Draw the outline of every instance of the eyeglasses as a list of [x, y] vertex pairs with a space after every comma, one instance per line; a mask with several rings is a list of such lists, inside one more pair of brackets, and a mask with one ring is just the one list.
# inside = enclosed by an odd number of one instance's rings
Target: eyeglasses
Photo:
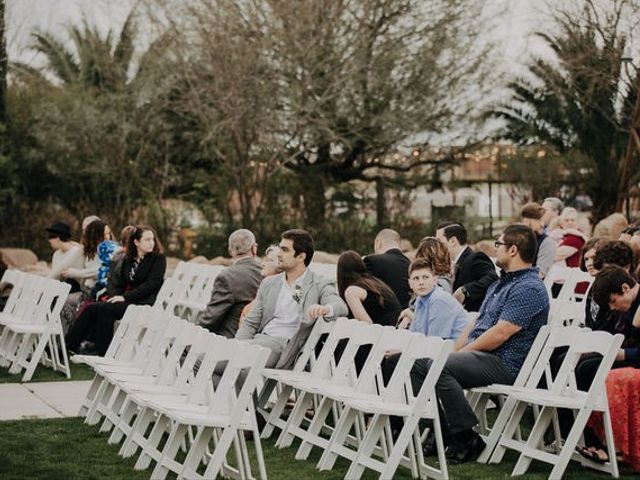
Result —
[[497, 249], [502, 245], [506, 246], [510, 246], [513, 244], [509, 243], [501, 242], [500, 241], [496, 241], [494, 244], [495, 248]]

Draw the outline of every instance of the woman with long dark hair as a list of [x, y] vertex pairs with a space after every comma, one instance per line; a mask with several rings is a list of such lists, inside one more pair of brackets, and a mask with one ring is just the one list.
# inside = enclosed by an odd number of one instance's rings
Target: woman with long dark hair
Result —
[[122, 266], [124, 282], [106, 301], [91, 304], [80, 314], [67, 336], [66, 343], [69, 350], [78, 352], [82, 341], [93, 331], [95, 342], [96, 354], [104, 355], [113, 337], [114, 322], [122, 318], [128, 306], [132, 304], [143, 305], [152, 305], [163, 282], [166, 265], [166, 259], [162, 253], [161, 245], [157, 240], [154, 230], [148, 226], [136, 226], [131, 234]]
[[399, 302], [394, 293], [388, 285], [368, 272], [360, 255], [354, 251], [346, 251], [340, 255], [337, 265], [337, 278], [339, 295], [346, 301], [353, 318], [364, 322], [395, 326], [401, 310]]
[[76, 268], [68, 268], [61, 273], [62, 277], [75, 280], [80, 286], [80, 290], [69, 295], [61, 312], [61, 317], [63, 329], [66, 334], [75, 318], [79, 306], [86, 300], [91, 298], [90, 292], [95, 288], [96, 283], [100, 266], [100, 260], [98, 256], [98, 247], [104, 240], [110, 240], [112, 236], [110, 228], [105, 222], [100, 219], [95, 219], [89, 223], [83, 231], [81, 242], [83, 249], [82, 265]]

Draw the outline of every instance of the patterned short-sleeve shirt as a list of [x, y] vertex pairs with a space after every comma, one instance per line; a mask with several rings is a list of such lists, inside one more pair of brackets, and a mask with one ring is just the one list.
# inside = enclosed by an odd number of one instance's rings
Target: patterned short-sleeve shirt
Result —
[[503, 272], [501, 278], [489, 287], [474, 328], [469, 334], [468, 341], [471, 342], [502, 320], [521, 327], [521, 329], [495, 350], [491, 352], [500, 358], [507, 369], [515, 377], [518, 373], [540, 328], [547, 323], [549, 308], [549, 300], [547, 292], [539, 276], [537, 266], [512, 272]]

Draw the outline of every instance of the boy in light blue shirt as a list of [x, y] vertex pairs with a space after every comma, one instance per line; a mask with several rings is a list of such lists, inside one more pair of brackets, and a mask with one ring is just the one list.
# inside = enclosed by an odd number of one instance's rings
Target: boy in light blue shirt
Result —
[[416, 297], [413, 311], [406, 309], [401, 313], [398, 328], [408, 328], [414, 332], [420, 332], [430, 336], [438, 336], [444, 339], [457, 339], [468, 322], [467, 313], [462, 306], [452, 295], [436, 285], [438, 277], [433, 272], [431, 264], [425, 259], [417, 259], [410, 264], [409, 271], [409, 284]]

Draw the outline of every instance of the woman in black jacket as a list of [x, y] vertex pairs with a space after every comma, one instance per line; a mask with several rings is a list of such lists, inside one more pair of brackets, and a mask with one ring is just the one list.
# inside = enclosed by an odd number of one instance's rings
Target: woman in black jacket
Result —
[[152, 305], [163, 282], [166, 268], [166, 259], [161, 252], [161, 247], [152, 228], [147, 226], [136, 226], [130, 237], [121, 270], [124, 282], [114, 291], [114, 295], [105, 301], [90, 304], [78, 317], [67, 336], [66, 342], [68, 350], [77, 352], [82, 341], [93, 331], [97, 355], [105, 355], [113, 336], [114, 323], [123, 317], [128, 306], [132, 304], [141, 305]]

